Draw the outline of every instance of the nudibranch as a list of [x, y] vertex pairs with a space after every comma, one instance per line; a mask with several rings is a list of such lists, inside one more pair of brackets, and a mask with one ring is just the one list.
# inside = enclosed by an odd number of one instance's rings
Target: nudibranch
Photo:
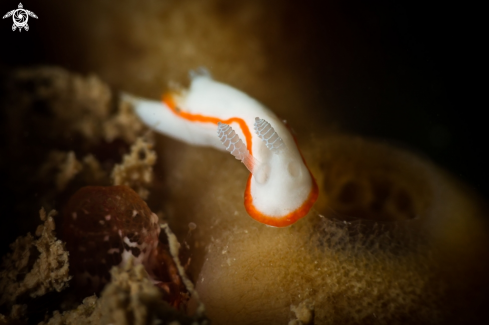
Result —
[[318, 197], [318, 187], [297, 146], [295, 139], [283, 121], [278, 118], [273, 112], [246, 94], [228, 85], [217, 82], [206, 73], [192, 75], [191, 87], [186, 91], [171, 91], [164, 94], [161, 102], [148, 100], [124, 94], [124, 99], [133, 104], [136, 113], [143, 122], [151, 128], [166, 135], [193, 145], [210, 146], [220, 150], [226, 150], [243, 163], [251, 173], [247, 183], [244, 198], [246, 210], [251, 217], [269, 226], [280, 227], [289, 226], [306, 215]]

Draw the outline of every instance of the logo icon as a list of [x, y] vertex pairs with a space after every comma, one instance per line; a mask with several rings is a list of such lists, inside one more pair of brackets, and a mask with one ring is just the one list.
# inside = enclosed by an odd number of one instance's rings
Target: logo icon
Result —
[[3, 16], [3, 19], [12, 16], [13, 20], [12, 30], [14, 31], [18, 28], [20, 33], [23, 27], [27, 32], [29, 29], [29, 27], [27, 23], [28, 21], [28, 17], [30, 16], [37, 19], [39, 17], [36, 15], [31, 11], [23, 9], [23, 7], [22, 3], [19, 3], [18, 8], [9, 12]]

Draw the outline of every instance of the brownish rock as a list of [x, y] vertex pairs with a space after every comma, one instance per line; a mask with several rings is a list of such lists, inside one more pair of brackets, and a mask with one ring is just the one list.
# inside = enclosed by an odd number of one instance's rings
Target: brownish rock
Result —
[[81, 189], [71, 197], [63, 212], [62, 238], [67, 242], [66, 246], [70, 253], [70, 260], [71, 270], [74, 276], [74, 286], [87, 293], [100, 291], [110, 278], [109, 271], [113, 266], [124, 265], [130, 256], [134, 256], [136, 264], [147, 264], [149, 258], [158, 245], [158, 237], [160, 230], [157, 216], [153, 214], [147, 205], [133, 190], [126, 186], [113, 186], [109, 187], [89, 186]]

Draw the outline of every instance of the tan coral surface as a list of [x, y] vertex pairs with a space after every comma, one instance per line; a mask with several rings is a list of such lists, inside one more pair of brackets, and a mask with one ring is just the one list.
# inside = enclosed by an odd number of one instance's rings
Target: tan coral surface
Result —
[[405, 151], [373, 141], [347, 136], [337, 136], [309, 142], [303, 148], [303, 153], [320, 186], [320, 198], [308, 217], [285, 229], [270, 228], [255, 222], [245, 212], [242, 204], [247, 172], [243, 167], [225, 154], [178, 144], [179, 149], [173, 149], [173, 140], [165, 140], [166, 148], [179, 163], [173, 163], [163, 155], [164, 180], [172, 189], [166, 209], [170, 221], [183, 236], [188, 232], [188, 224], [194, 223], [197, 227], [192, 233], [196, 242], [192, 267], [194, 274], [198, 273], [197, 287], [211, 319], [218, 324], [265, 324], [282, 323], [294, 318], [289, 307], [309, 301], [314, 307], [315, 323], [420, 323], [458, 322], [483, 313], [483, 297], [488, 288], [484, 273], [489, 267], [480, 257], [488, 255], [487, 225], [483, 218], [486, 212], [476, 196], [430, 163]]

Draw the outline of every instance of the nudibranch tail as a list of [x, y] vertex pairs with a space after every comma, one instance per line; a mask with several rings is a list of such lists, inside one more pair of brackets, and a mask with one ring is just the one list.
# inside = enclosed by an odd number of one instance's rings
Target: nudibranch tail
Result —
[[276, 154], [279, 154], [286, 147], [283, 141], [274, 129], [270, 124], [270, 123], [263, 119], [256, 117], [254, 125], [255, 133], [263, 140], [265, 144], [268, 149]]
[[248, 150], [246, 146], [243, 142], [235, 132], [230, 125], [224, 123], [218, 122], [218, 128], [217, 132], [220, 140], [228, 152], [230, 152], [234, 157], [242, 162], [251, 173], [253, 173], [255, 162], [253, 157]]

